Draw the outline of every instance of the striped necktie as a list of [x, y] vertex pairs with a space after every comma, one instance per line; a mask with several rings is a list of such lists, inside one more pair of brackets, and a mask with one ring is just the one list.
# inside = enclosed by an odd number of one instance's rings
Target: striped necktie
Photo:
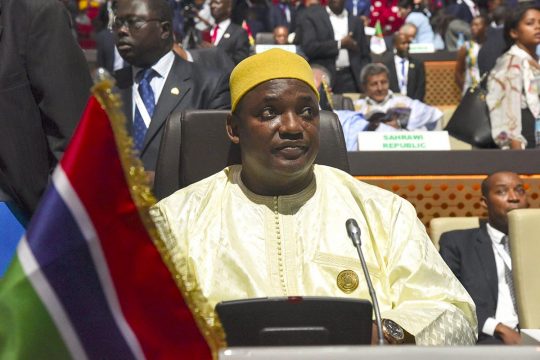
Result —
[[[140, 71], [137, 75], [141, 77], [138, 88], [138, 91], [149, 115], [152, 119], [155, 107], [155, 100], [154, 93], [150, 85], [151, 80], [157, 74], [151, 67]], [[133, 126], [134, 132], [135, 150], [141, 151], [143, 147], [146, 133], [148, 129], [137, 106], [136, 107]]]
[[[514, 305], [514, 310], [517, 311], [516, 303], [516, 299], [513, 282], [512, 271], [505, 263], [505, 279], [509, 289], [513, 305]], [[501, 243], [503, 246], [505, 251], [509, 256], [511, 255], [509, 243], [509, 237], [506, 235], [502, 238]]]

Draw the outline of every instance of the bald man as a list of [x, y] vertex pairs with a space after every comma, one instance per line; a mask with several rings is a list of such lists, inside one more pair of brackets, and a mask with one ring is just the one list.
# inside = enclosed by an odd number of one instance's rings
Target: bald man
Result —
[[247, 32], [240, 26], [232, 22], [231, 19], [232, 4], [231, 0], [211, 0], [210, 4], [210, 8], [213, 19], [214, 18], [215, 24], [211, 31], [211, 44], [205, 43], [202, 44], [203, 47], [216, 46], [222, 48], [233, 61], [236, 65], [237, 64], [249, 55], [250, 46]]
[[398, 32], [394, 34], [393, 40], [394, 48], [384, 53], [382, 57], [382, 61], [389, 71], [389, 88], [395, 93], [407, 96], [412, 99], [423, 101], [425, 94], [425, 68], [423, 62], [411, 57], [409, 53], [409, 47], [412, 41], [403, 33]]

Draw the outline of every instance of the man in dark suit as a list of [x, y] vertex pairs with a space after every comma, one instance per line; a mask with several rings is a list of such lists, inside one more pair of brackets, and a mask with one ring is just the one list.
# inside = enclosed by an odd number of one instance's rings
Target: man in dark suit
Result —
[[174, 111], [192, 109], [211, 109], [226, 108], [230, 106], [230, 97], [228, 87], [228, 75], [220, 70], [207, 68], [184, 60], [173, 52], [172, 15], [170, 7], [164, 0], [117, 0], [114, 5], [115, 15], [114, 26], [117, 47], [121, 55], [131, 66], [117, 71], [115, 75], [124, 103], [124, 110], [128, 119], [129, 128], [134, 138], [135, 148], [139, 150], [140, 156], [147, 171], [155, 170], [164, 124], [168, 116]]
[[97, 56], [96, 60], [97, 66], [105, 69], [111, 73], [115, 71], [115, 64], [116, 60], [115, 51], [115, 42], [113, 33], [107, 28], [104, 28], [99, 31], [95, 33], [94, 39], [96, 43], [96, 50]]
[[479, 9], [477, 5], [477, 1], [473, 0], [463, 0], [452, 5], [449, 8], [451, 12], [454, 17], [463, 21], [469, 24], [473, 18], [480, 15]]
[[268, 15], [269, 19], [270, 30], [274, 30], [278, 26], [286, 26], [290, 32], [295, 32], [295, 26], [296, 8], [290, 4], [290, 0], [281, 0], [277, 3], [275, 3], [270, 6]]
[[300, 40], [299, 44], [311, 63], [322, 65], [330, 71], [333, 81], [332, 86], [334, 93], [355, 92], [360, 92], [361, 84], [359, 77], [362, 68], [371, 61], [368, 43], [364, 31], [364, 25], [358, 18], [348, 13], [344, 8], [345, 0], [330, 0], [327, 7], [315, 5], [306, 9], [301, 21], [300, 28], [301, 34], [297, 36]]
[[382, 61], [389, 70], [389, 86], [392, 91], [396, 93], [400, 93], [414, 99], [423, 101], [425, 94], [425, 68], [423, 62], [409, 56], [409, 49], [410, 41], [405, 35], [398, 32], [394, 36], [394, 47], [393, 51], [388, 51], [383, 54]]
[[93, 19], [93, 24], [95, 31], [94, 39], [96, 43], [97, 58], [96, 61], [98, 67], [104, 68], [111, 73], [128, 65], [121, 57], [116, 48], [114, 34], [108, 26], [109, 20], [107, 5], [106, 3], [100, 7], [99, 15]]
[[28, 219], [33, 213], [48, 182], [49, 175], [62, 155], [79, 120], [88, 98], [91, 80], [87, 63], [81, 50], [72, 35], [70, 17], [62, 3], [56, 0], [0, 0], [0, 131], [2, 138], [0, 142], [0, 187], [22, 210]]
[[231, 11], [232, 7], [231, 0], [212, 0], [210, 4], [211, 14], [215, 21], [215, 25], [211, 30], [211, 42], [202, 42], [201, 47], [207, 47], [216, 46], [222, 48], [229, 56], [235, 64], [237, 64], [249, 55], [250, 46], [247, 32], [240, 26], [231, 21]]
[[475, 229], [451, 231], [443, 234], [440, 240], [440, 254], [475, 302], [478, 321], [478, 343], [483, 344], [516, 344], [521, 341], [520, 334], [517, 330], [518, 322], [513, 291], [513, 283], [511, 279], [511, 261], [508, 251], [508, 220], [507, 215], [511, 210], [528, 207], [528, 201], [523, 182], [517, 174], [509, 172], [497, 172], [487, 177], [482, 183], [482, 203], [488, 212], [488, 222], [482, 224], [480, 228]]
[[478, 65], [481, 75], [482, 75], [490, 71], [495, 65], [497, 59], [508, 49], [504, 36], [504, 24], [506, 16], [510, 10], [509, 8], [501, 5], [494, 9], [491, 15], [492, 22], [487, 30], [485, 41], [478, 53]]
[[221, 69], [228, 74], [230, 74], [234, 68], [235, 65], [232, 60], [226, 54], [222, 49], [218, 47], [212, 48], [204, 48], [190, 49], [189, 52], [194, 63], [198, 63], [207, 67], [217, 69], [215, 68]]

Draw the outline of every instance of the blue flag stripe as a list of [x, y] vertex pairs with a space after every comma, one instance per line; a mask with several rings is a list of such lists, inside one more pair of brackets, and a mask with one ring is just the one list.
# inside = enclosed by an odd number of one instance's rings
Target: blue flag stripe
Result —
[[18, 243], [24, 232], [24, 228], [12, 211], [6, 202], [0, 201], [0, 278], [2, 277], [13, 257]]
[[34, 216], [27, 232], [28, 243], [42, 271], [50, 285], [54, 290], [78, 335], [89, 358], [115, 358], [121, 353], [125, 359], [134, 357], [115, 321], [102, 289], [87, 243], [71, 213], [54, 186], [50, 186], [43, 198], [41, 206]]

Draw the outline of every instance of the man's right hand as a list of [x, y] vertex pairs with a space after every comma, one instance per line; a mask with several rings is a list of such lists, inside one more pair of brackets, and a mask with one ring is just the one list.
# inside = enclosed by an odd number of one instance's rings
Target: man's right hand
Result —
[[520, 333], [509, 327], [501, 323], [500, 323], [496, 326], [495, 330], [495, 334], [507, 345], [516, 345], [521, 344], [522, 341]]
[[358, 45], [357, 43], [352, 36], [352, 33], [349, 33], [349, 34], [342, 38], [341, 41], [341, 48], [347, 49], [353, 51], [359, 50], [358, 49]]

